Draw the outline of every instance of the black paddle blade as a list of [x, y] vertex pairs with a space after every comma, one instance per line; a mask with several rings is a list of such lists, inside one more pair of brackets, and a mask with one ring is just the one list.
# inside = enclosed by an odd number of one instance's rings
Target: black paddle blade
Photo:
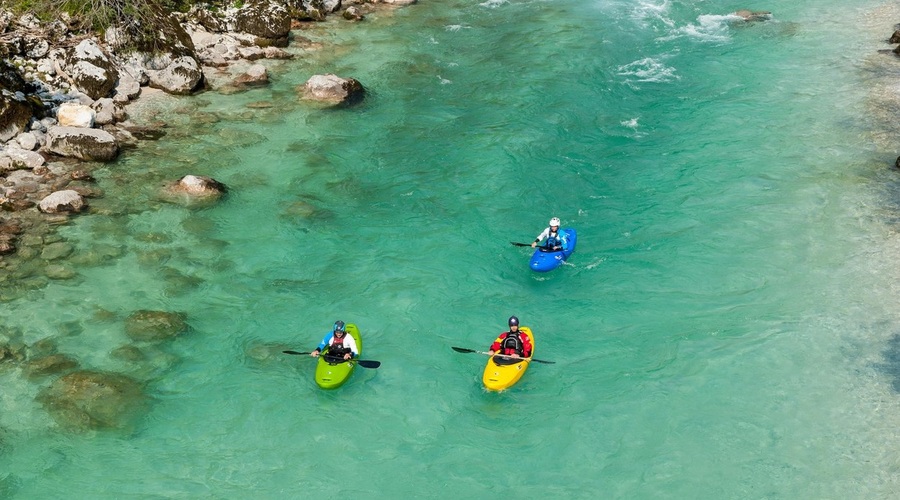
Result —
[[294, 355], [308, 355], [311, 353], [309, 352], [299, 352], [291, 350], [284, 350], [283, 353]]
[[555, 364], [555, 362], [546, 360], [536, 359], [532, 358], [531, 361], [534, 362], [546, 364]]
[[381, 362], [372, 360], [356, 360], [357, 364], [362, 367], [374, 369], [378, 368], [381, 364]]
[[531, 245], [532, 244], [526, 243], [514, 242], [510, 242], [512, 245], [520, 247], [530, 247]]
[[459, 347], [452, 347], [453, 350], [462, 353], [476, 353], [477, 351], [470, 349], [463, 348]]

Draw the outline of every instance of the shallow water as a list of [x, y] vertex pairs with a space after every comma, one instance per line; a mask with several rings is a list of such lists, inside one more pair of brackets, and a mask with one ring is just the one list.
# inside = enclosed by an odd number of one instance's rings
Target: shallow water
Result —
[[[494, 494], [580, 498], [889, 498], [896, 490], [900, 372], [895, 291], [896, 232], [894, 152], [881, 142], [877, 109], [892, 56], [878, 54], [899, 13], [872, 0], [851, 8], [830, 0], [808, 7], [780, 0], [767, 4], [775, 19], [744, 26], [727, 15], [747, 5], [724, 1], [427, 3], [375, 14], [351, 29], [336, 19], [299, 33], [325, 46], [288, 62], [268, 62], [272, 86], [236, 94], [209, 93], [159, 102], [160, 115], [135, 111], [135, 120], [165, 119], [168, 135], [94, 172], [107, 196], [93, 203], [96, 214], [75, 218], [58, 233], [76, 249], [69, 258], [79, 275], [2, 304], [0, 316], [30, 344], [49, 337], [84, 367], [126, 373], [140, 380], [154, 401], [148, 413], [123, 430], [72, 433], [59, 427], [34, 398], [49, 379], [28, 380], [17, 367], [0, 372], [0, 496], [16, 498], [227, 497], [370, 497], [481, 498]], [[495, 395], [480, 388], [484, 356], [453, 352], [451, 345], [484, 350], [513, 313], [536, 332], [536, 356], [557, 363], [533, 365], [515, 388]], [[336, 318], [358, 324], [366, 343], [362, 357], [383, 362], [377, 370], [358, 369], [346, 386], [328, 393], [315, 388], [312, 359], [280, 354], [281, 349], [311, 350]], [[127, 362], [110, 354], [128, 343], [124, 318], [139, 309], [185, 312], [191, 330], [173, 341], [143, 346], [144, 362]], [[528, 271], [529, 251], [508, 243], [532, 240], [552, 215], [579, 231], [578, 247], [567, 265], [547, 275]], [[359, 79], [370, 93], [362, 106], [325, 110], [298, 100], [296, 90], [310, 75], [328, 72]], [[159, 186], [188, 173], [215, 177], [231, 190], [218, 205], [191, 208], [158, 200]], [[335, 466], [348, 471], [343, 485], [327, 482]]]

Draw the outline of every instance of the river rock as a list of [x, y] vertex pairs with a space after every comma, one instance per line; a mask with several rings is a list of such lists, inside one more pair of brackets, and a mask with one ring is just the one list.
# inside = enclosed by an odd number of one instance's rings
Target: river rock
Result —
[[771, 12], [765, 11], [751, 11], [746, 9], [742, 9], [735, 12], [735, 16], [736, 15], [744, 19], [745, 21], [750, 22], [763, 21], [771, 19], [772, 15]]
[[113, 98], [116, 102], [123, 103], [137, 98], [141, 92], [140, 84], [136, 78], [131, 75], [128, 71], [121, 71], [118, 83], [115, 89]]
[[203, 74], [199, 63], [193, 56], [183, 56], [169, 59], [167, 63], [160, 61], [157, 65], [162, 69], [153, 69], [153, 64], [145, 70], [151, 87], [160, 89], [172, 94], [181, 95], [189, 94], [199, 87], [203, 80]]
[[36, 378], [48, 375], [62, 373], [76, 368], [78, 364], [76, 360], [69, 356], [64, 354], [53, 354], [28, 360], [23, 367], [23, 371], [27, 378]]
[[15, 245], [15, 239], [7, 235], [0, 234], [0, 255], [7, 255], [15, 253], [17, 249]]
[[76, 102], [67, 102], [61, 104], [57, 111], [57, 118], [59, 126], [68, 127], [77, 127], [90, 128], [94, 126], [96, 112], [89, 106]]
[[41, 254], [41, 258], [49, 261], [62, 259], [69, 256], [74, 251], [74, 247], [66, 242], [60, 241], [47, 244], [42, 249]]
[[86, 370], [80, 370], [62, 376], [41, 392], [37, 398], [60, 425], [64, 427], [85, 430], [129, 427], [134, 421], [146, 411], [149, 401], [141, 386], [136, 380], [121, 374]]
[[119, 103], [110, 98], [104, 98], [96, 100], [92, 106], [92, 107], [96, 113], [95, 118], [95, 123], [100, 126], [123, 121], [126, 117], [126, 113], [124, 107]]
[[238, 86], [258, 86], [267, 84], [269, 80], [266, 67], [260, 64], [253, 64], [243, 73], [237, 76], [234, 81], [234, 84]]
[[13, 138], [22, 132], [26, 131], [33, 112], [31, 107], [25, 99], [24, 95], [18, 92], [21, 88], [15, 85], [26, 85], [14, 67], [5, 61], [0, 60], [0, 142], [5, 142]]
[[302, 98], [307, 99], [337, 104], [344, 103], [352, 103], [361, 99], [364, 94], [364, 88], [358, 81], [352, 78], [343, 78], [333, 74], [328, 74], [324, 75], [314, 75], [306, 82], [302, 89]]
[[85, 39], [80, 42], [68, 55], [65, 61], [66, 71], [75, 86], [92, 99], [97, 99], [110, 96], [118, 79], [118, 71], [108, 57], [93, 39]]
[[16, 137], [16, 141], [20, 147], [24, 150], [28, 151], [32, 151], [38, 146], [38, 141], [36, 135], [32, 132], [25, 132], [20, 134]]
[[15, 147], [10, 147], [1, 155], [10, 158], [11, 164], [5, 168], [0, 167], [0, 170], [7, 170], [26, 169], [30, 170], [44, 165], [45, 161], [44, 157], [33, 151]]
[[65, 190], [52, 193], [40, 201], [39, 206], [40, 211], [51, 214], [57, 213], [70, 212], [75, 213], [80, 212], [86, 208], [86, 204], [82, 196], [77, 192], [73, 190]]
[[242, 8], [236, 11], [229, 21], [229, 26], [236, 31], [247, 33], [257, 37], [256, 45], [265, 46], [272, 45], [278, 47], [284, 47], [288, 45], [288, 37], [291, 27], [291, 16], [284, 5], [270, 1], [261, 1], [257, 2], [249, 2]]
[[106, 161], [112, 160], [118, 155], [119, 149], [116, 140], [110, 133], [103, 130], [74, 127], [53, 126], [48, 129], [47, 138], [47, 147], [49, 151], [61, 156], [73, 157], [85, 160]]
[[74, 278], [77, 276], [77, 272], [68, 266], [60, 264], [48, 264], [44, 270], [44, 273], [47, 278], [54, 280], [66, 280]]
[[195, 201], [202, 202], [211, 202], [218, 199], [227, 192], [227, 187], [222, 183], [210, 177], [193, 175], [186, 175], [177, 181], [165, 187], [163, 191], [163, 196], [167, 201], [178, 202], [182, 201], [190, 203]]
[[188, 327], [183, 313], [146, 310], [138, 310], [130, 315], [126, 320], [125, 329], [128, 336], [136, 341], [159, 341], [173, 338], [187, 331]]
[[361, 21], [364, 19], [364, 15], [358, 7], [354, 6], [351, 6], [343, 11], [342, 16], [345, 19], [351, 21]]

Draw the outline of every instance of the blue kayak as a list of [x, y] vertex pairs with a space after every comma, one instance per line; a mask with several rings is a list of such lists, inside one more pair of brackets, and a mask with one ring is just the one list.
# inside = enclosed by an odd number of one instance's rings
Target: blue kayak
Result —
[[568, 259], [575, 249], [577, 237], [576, 233], [574, 229], [564, 229], [560, 232], [566, 233], [568, 241], [568, 249], [555, 251], [546, 251], [539, 247], [535, 250], [530, 262], [530, 268], [537, 272], [547, 272], [555, 269]]

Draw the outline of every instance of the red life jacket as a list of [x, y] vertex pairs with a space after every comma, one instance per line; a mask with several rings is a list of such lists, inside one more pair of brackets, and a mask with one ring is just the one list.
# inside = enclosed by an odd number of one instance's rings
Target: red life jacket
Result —
[[328, 354], [335, 356], [342, 356], [351, 350], [348, 347], [344, 347], [344, 340], [347, 335], [346, 333], [339, 338], [338, 336], [333, 334], [332, 338], [331, 343], [328, 349]]

